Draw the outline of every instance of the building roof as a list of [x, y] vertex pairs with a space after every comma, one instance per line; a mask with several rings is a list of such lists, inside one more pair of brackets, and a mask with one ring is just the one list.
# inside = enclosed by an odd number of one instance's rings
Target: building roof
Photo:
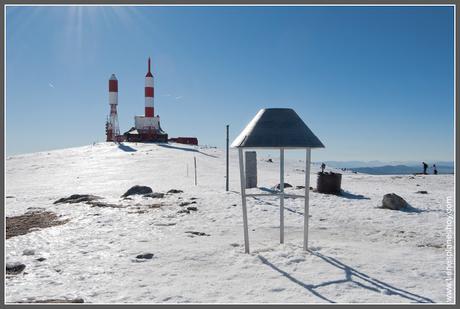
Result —
[[257, 114], [249, 123], [236, 139], [232, 143], [231, 147], [242, 148], [322, 148], [326, 147], [322, 143], [308, 127], [293, 109], [285, 108], [268, 108], [260, 110]]
[[140, 134], [139, 133], [137, 129], [131, 130], [133, 129], [130, 130], [124, 134], [136, 135]]

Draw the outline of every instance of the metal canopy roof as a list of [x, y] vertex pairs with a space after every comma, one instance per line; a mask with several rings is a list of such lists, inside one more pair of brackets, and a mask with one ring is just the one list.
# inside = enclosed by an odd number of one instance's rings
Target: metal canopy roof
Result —
[[285, 108], [268, 108], [260, 110], [257, 114], [233, 142], [231, 147], [242, 148], [322, 148], [326, 147], [322, 143], [306, 125], [293, 109]]

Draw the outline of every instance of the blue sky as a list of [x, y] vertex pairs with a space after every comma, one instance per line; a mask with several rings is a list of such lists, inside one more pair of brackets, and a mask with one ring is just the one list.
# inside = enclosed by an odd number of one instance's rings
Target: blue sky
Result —
[[293, 107], [327, 148], [313, 152], [313, 160], [453, 160], [454, 132], [453, 7], [225, 7], [7, 7], [7, 45], [6, 150], [8, 155], [83, 145], [104, 140], [104, 123], [109, 111], [107, 81], [113, 72], [119, 79], [119, 120], [122, 133], [134, 125], [134, 115], [144, 114], [144, 80], [147, 57], [151, 56], [155, 81], [155, 111], [160, 115], [163, 129], [171, 136], [197, 136], [201, 144], [223, 147], [225, 143], [225, 125], [230, 124], [232, 140], [260, 109], [266, 107]]

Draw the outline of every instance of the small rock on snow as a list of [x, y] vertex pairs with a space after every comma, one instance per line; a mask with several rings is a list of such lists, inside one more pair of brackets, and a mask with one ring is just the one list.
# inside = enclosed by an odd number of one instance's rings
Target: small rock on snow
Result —
[[26, 265], [23, 264], [18, 262], [13, 262], [15, 263], [6, 263], [6, 274], [15, 275], [20, 273], [25, 269]]
[[46, 260], [47, 259], [43, 257], [39, 257], [41, 258], [35, 259], [40, 262], [41, 262]]
[[153, 191], [150, 187], [146, 186], [145, 186], [136, 185], [132, 187], [121, 196], [122, 197], [127, 197], [127, 196], [139, 194], [142, 195], [146, 194], [153, 193]]
[[184, 233], [186, 233], [198, 236], [209, 236], [211, 235], [203, 232], [191, 231], [187, 231]]
[[185, 213], [189, 214], [191, 212], [187, 209], [182, 209], [177, 212], [178, 214]]
[[181, 207], [186, 206], [192, 204], [196, 204], [196, 201], [191, 201], [193, 202], [182, 202], [178, 205]]
[[162, 198], [164, 197], [164, 193], [152, 192], [154, 193], [145, 194], [142, 196], [149, 198]]
[[78, 298], [74, 299], [46, 299], [40, 300], [22, 301], [17, 302], [19, 303], [57, 303], [55, 304], [64, 303], [84, 303], [84, 300], [81, 298]]
[[176, 189], [172, 189], [168, 191], [167, 194], [171, 194], [182, 193], [184, 192], [181, 190]]
[[135, 257], [138, 259], [152, 259], [154, 255], [155, 254], [149, 253], [146, 253], [138, 255]]
[[428, 194], [428, 192], [424, 190], [419, 190], [421, 191], [417, 191], [416, 193], [421, 194]]
[[193, 211], [197, 211], [197, 207], [191, 206], [186, 208], [188, 209], [186, 210]]
[[390, 194], [385, 194], [382, 201], [382, 208], [385, 208], [393, 210], [399, 210], [407, 206], [408, 204], [404, 199], [396, 194], [392, 193]]
[[35, 250], [31, 249], [26, 249], [23, 251], [23, 255], [24, 255], [28, 256], [33, 255], [35, 254]]
[[95, 200], [100, 199], [102, 198], [97, 196], [86, 194], [74, 194], [66, 198], [62, 198], [55, 201], [53, 204], [66, 203], [77, 203], [94, 201]]
[[[292, 185], [288, 183], [284, 183], [284, 188], [288, 188], [293, 186]], [[279, 190], [280, 188], [280, 184], [277, 184], [274, 188]]]

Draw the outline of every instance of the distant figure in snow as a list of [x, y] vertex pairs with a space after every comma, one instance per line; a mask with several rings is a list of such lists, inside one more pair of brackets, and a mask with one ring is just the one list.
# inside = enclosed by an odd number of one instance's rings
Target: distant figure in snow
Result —
[[422, 161], [423, 167], [423, 174], [427, 174], [427, 170], [428, 166], [427, 163], [423, 162]]
[[326, 166], [324, 162], [321, 164], [321, 172], [324, 173], [324, 170]]
[[434, 175], [437, 175], [438, 173], [437, 169], [435, 164], [433, 164], [433, 171]]

